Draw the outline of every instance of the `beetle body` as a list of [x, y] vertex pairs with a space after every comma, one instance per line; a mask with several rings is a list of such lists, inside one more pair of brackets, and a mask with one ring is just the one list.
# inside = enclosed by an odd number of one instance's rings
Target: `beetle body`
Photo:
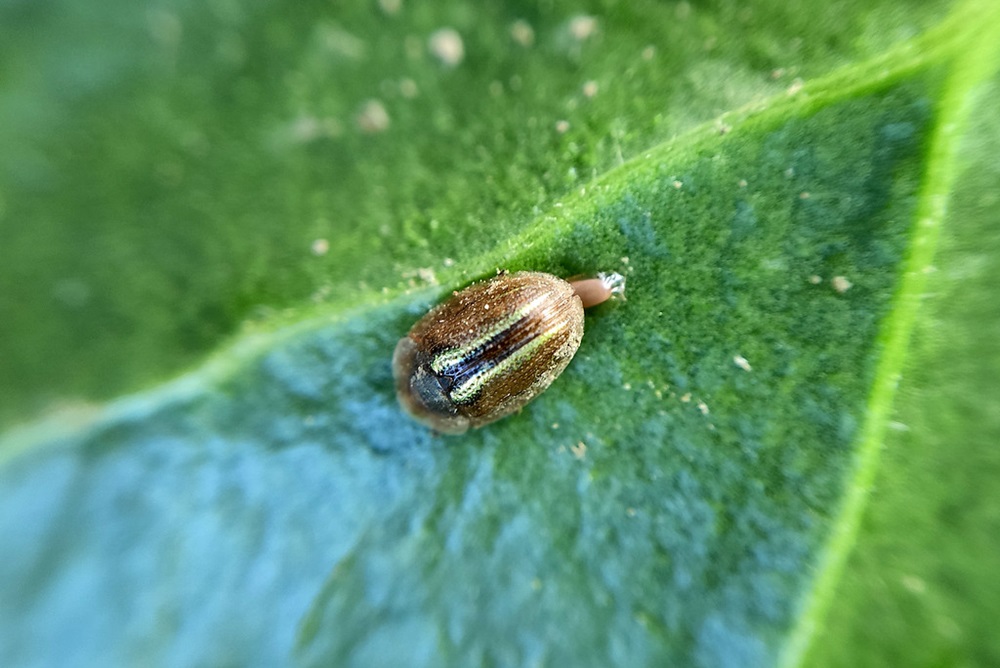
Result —
[[505, 273], [462, 290], [424, 316], [397, 345], [392, 363], [400, 403], [416, 418], [440, 433], [461, 433], [472, 427], [479, 427], [516, 411], [542, 391], [562, 372], [575, 353], [583, 335], [583, 304], [571, 285], [558, 277], [538, 272]]
[[427, 313], [396, 346], [392, 364], [399, 401], [410, 414], [437, 432], [455, 434], [493, 422], [515, 411], [546, 389], [567, 366], [580, 344], [584, 329], [583, 309], [624, 294], [625, 278], [615, 272], [570, 282], [542, 272], [500, 273], [494, 278], [469, 286]]

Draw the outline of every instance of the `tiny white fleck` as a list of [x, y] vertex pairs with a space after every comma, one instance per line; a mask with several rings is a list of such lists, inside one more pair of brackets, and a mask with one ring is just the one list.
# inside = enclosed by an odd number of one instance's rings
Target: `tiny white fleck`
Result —
[[324, 238], [316, 238], [311, 245], [311, 251], [314, 255], [319, 256], [325, 255], [329, 250], [330, 245], [328, 240]]
[[388, 15], [394, 15], [398, 13], [401, 8], [402, 0], [379, 0], [378, 4], [381, 10]]
[[704, 401], [700, 401], [696, 404], [699, 410], [703, 415], [708, 415], [709, 411], [708, 405]]
[[390, 126], [390, 118], [384, 105], [378, 100], [373, 99], [365, 102], [356, 117], [356, 122], [359, 129], [368, 134], [375, 134], [385, 131]]
[[574, 17], [570, 20], [569, 29], [572, 36], [577, 40], [582, 41], [587, 39], [595, 34], [598, 27], [598, 23], [596, 17], [584, 15], [579, 15]]
[[673, 187], [676, 189], [681, 189], [683, 185], [683, 183], [679, 180], [674, 180], [673, 183]]
[[733, 362], [739, 367], [745, 371], [751, 372], [752, 368], [747, 359], [742, 356], [738, 354], [733, 357]]
[[464, 58], [464, 43], [459, 33], [454, 29], [446, 27], [436, 31], [429, 37], [429, 50], [436, 57], [446, 66], [453, 67], [461, 63]]
[[831, 279], [831, 284], [836, 292], [842, 294], [849, 290], [853, 285], [845, 276], [836, 276]]
[[564, 120], [560, 120], [556, 122], [555, 127], [556, 131], [562, 134], [568, 131], [570, 127], [569, 121]]
[[582, 90], [585, 97], [589, 98], [593, 98], [597, 94], [598, 90], [598, 82], [591, 80], [584, 83]]
[[513, 40], [521, 46], [526, 48], [533, 45], [535, 38], [534, 30], [528, 22], [522, 19], [513, 22], [510, 27], [510, 34]]
[[587, 446], [584, 442], [580, 441], [575, 445], [569, 447], [574, 457], [579, 460], [583, 460], [585, 458], [587, 450]]

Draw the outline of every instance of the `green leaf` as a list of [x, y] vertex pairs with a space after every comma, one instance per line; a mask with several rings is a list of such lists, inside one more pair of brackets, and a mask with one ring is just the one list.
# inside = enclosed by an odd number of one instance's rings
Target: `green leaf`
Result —
[[[818, 7], [564, 6], [331, 7], [318, 3], [101, 8], [123, 31], [112, 44], [107, 21], [80, 25], [67, 2], [0, 9], [0, 137], [11, 149], [0, 161], [0, 223], [16, 262], [4, 263], [0, 376], [6, 423], [58, 396], [95, 399], [152, 383], [200, 359], [196, 368], [151, 390], [11, 428], [0, 440], [0, 531], [7, 547], [0, 569], [0, 664], [685, 665], [856, 664], [871, 656], [910, 665], [923, 656], [906, 644], [921, 623], [903, 624], [890, 650], [866, 636], [865, 583], [880, 577], [879, 539], [909, 540], [906, 509], [953, 503], [955, 487], [942, 484], [926, 497], [899, 482], [936, 460], [940, 423], [963, 440], [962, 410], [982, 416], [983, 434], [997, 434], [987, 371], [948, 376], [953, 353], [967, 363], [996, 350], [976, 325], [999, 323], [988, 297], [997, 263], [989, 196], [996, 142], [997, 11], [990, 2], [967, 2], [938, 24], [941, 5]], [[571, 274], [617, 269], [628, 276], [628, 301], [592, 310], [581, 350], [563, 376], [522, 413], [460, 438], [434, 437], [396, 405], [389, 361], [395, 342], [435, 300], [499, 266]], [[997, 647], [959, 634], [930, 647], [942, 661], [989, 661]], [[877, 469], [890, 419], [910, 426], [918, 457]], [[466, 56], [452, 67], [427, 52], [427, 38], [446, 25], [462, 34]], [[948, 309], [918, 310], [925, 289], [959, 290], [956, 275], [979, 296]], [[972, 633], [993, 598], [966, 607], [942, 594], [955, 626]], [[934, 569], [935, 533], [909, 545], [917, 569]], [[984, 560], [958, 560], [962, 583], [990, 583]], [[883, 477], [892, 493], [877, 497], [871, 519], [859, 530], [869, 487]], [[927, 276], [942, 229], [947, 229], [942, 273]], [[906, 359], [914, 373], [894, 407], [895, 383]], [[940, 383], [958, 403], [942, 407], [927, 393]], [[972, 253], [982, 259], [972, 277], [955, 273]], [[27, 40], [16, 26], [40, 26], [42, 38]]]
[[1000, 662], [1000, 643], [991, 623], [1000, 613], [1000, 589], [995, 578], [1000, 545], [1000, 501], [994, 487], [1000, 472], [1000, 396], [997, 392], [1000, 363], [997, 346], [1000, 335], [1000, 305], [992, 294], [1000, 279], [1000, 229], [996, 225], [998, 165], [995, 157], [1000, 149], [1000, 79], [995, 72], [966, 102], [970, 119], [960, 137], [941, 241], [921, 301], [922, 311], [906, 361], [879, 472], [871, 491], [870, 508], [860, 533], [858, 550], [851, 556], [822, 637], [810, 657], [809, 665], [857, 665], [859, 656], [865, 656], [870, 665], [992, 665]]

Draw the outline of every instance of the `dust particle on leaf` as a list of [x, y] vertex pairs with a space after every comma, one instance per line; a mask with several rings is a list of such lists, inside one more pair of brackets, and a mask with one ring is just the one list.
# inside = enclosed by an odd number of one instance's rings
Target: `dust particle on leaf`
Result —
[[569, 31], [573, 38], [579, 41], [583, 41], [590, 38], [597, 32], [598, 26], [598, 22], [595, 17], [586, 15], [578, 15], [571, 19], [569, 25]]
[[317, 256], [323, 256], [329, 251], [330, 245], [328, 240], [324, 238], [316, 238], [311, 245], [311, 252]]
[[849, 290], [853, 285], [845, 276], [836, 276], [831, 279], [831, 284], [835, 291], [842, 294]]
[[443, 64], [449, 67], [458, 66], [464, 59], [464, 44], [461, 36], [456, 30], [446, 27], [436, 31], [430, 36], [428, 44], [430, 52]]
[[379, 8], [387, 15], [396, 15], [400, 11], [402, 4], [402, 0], [378, 0]]
[[356, 122], [359, 129], [363, 132], [370, 134], [380, 133], [388, 129], [390, 122], [390, 118], [387, 111], [382, 103], [378, 100], [373, 99], [365, 102], [356, 117]]
[[534, 30], [528, 22], [522, 19], [513, 22], [510, 27], [510, 34], [512, 39], [521, 46], [527, 48], [533, 45], [535, 40], [535, 35]]

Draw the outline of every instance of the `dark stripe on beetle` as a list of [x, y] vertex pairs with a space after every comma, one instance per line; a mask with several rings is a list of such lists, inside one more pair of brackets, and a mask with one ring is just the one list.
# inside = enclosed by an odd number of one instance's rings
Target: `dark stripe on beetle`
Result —
[[430, 364], [433, 371], [437, 374], [454, 375], [449, 370], [462, 364], [466, 361], [475, 357], [490, 346], [494, 340], [521, 325], [540, 306], [549, 298], [545, 295], [537, 295], [535, 298], [507, 315], [494, 321], [491, 327], [485, 328], [486, 332], [479, 332], [477, 337], [457, 347], [447, 348], [436, 351]]
[[495, 366], [537, 337], [540, 332], [526, 335], [525, 331], [530, 324], [538, 319], [529, 313], [508, 327], [502, 330], [470, 351], [462, 358], [452, 365], [436, 372], [438, 376], [447, 379], [449, 387], [460, 385], [475, 374]]
[[538, 356], [539, 350], [545, 347], [553, 338], [566, 330], [566, 323], [558, 323], [527, 340], [524, 344], [517, 347], [512, 353], [497, 361], [491, 366], [478, 370], [476, 374], [463, 378], [462, 383], [455, 386], [449, 395], [455, 405], [468, 405], [477, 401], [483, 389], [495, 383], [497, 376], [516, 374], [526, 362]]

